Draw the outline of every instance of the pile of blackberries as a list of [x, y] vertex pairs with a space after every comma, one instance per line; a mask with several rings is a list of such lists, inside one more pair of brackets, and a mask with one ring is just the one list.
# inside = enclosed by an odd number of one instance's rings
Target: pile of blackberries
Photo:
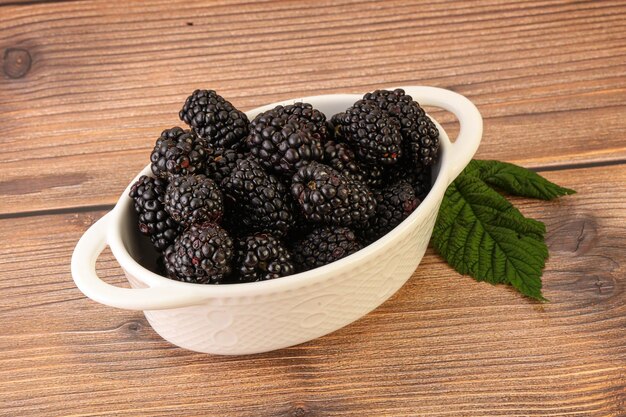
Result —
[[369, 93], [343, 112], [333, 115], [330, 120], [319, 110], [306, 103], [279, 106], [258, 115], [252, 120], [213, 90], [196, 90], [186, 101], [179, 116], [191, 129], [176, 127], [163, 131], [157, 140], [150, 157], [153, 176], [143, 176], [130, 188], [140, 232], [149, 237], [161, 257], [162, 272], [170, 278], [191, 283], [238, 283], [273, 279], [323, 266], [353, 253], [389, 232], [411, 214], [428, 193], [431, 184], [430, 167], [436, 162], [439, 148], [438, 130], [419, 104], [402, 90], [380, 90]]

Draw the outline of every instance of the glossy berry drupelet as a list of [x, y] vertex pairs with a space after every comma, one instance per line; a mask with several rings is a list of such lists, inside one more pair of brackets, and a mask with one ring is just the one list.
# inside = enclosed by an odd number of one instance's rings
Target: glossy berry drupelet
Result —
[[149, 236], [153, 244], [157, 250], [162, 250], [172, 243], [181, 231], [181, 226], [166, 212], [164, 204], [164, 198], [167, 184], [164, 180], [143, 175], [131, 187], [129, 195], [134, 200], [134, 209], [138, 216], [138, 226], [142, 234]]
[[294, 274], [295, 270], [290, 253], [278, 239], [269, 234], [260, 233], [240, 239], [237, 245], [237, 259], [238, 275], [236, 279], [239, 282], [251, 282], [268, 280]]
[[301, 166], [311, 161], [319, 161], [322, 157], [326, 128], [325, 118], [317, 110], [309, 109], [321, 115], [323, 122], [319, 125], [307, 118], [300, 112], [295, 113], [287, 110], [302, 109], [294, 105], [285, 107], [280, 106], [259, 114], [251, 123], [250, 135], [246, 138], [246, 146], [250, 151], [261, 163], [264, 167], [280, 175], [291, 176]]
[[151, 170], [156, 177], [167, 179], [174, 176], [198, 174], [204, 173], [205, 168], [208, 155], [212, 152], [204, 139], [198, 138], [193, 132], [177, 127], [164, 130], [155, 145], [150, 157], [151, 163]]
[[305, 271], [323, 266], [338, 260], [351, 254], [361, 249], [362, 247], [355, 234], [351, 229], [344, 227], [323, 227], [313, 231], [303, 239], [294, 243], [293, 248], [293, 257], [299, 271]]
[[237, 109], [228, 101], [213, 90], [195, 90], [187, 99], [179, 114], [180, 119], [189, 125], [197, 135], [205, 139], [216, 148], [238, 148], [248, 133], [248, 119], [245, 114]]
[[432, 120], [426, 114], [419, 104], [415, 101], [401, 89], [397, 89], [393, 91], [385, 90], [378, 90], [364, 95], [363, 100], [374, 102], [380, 108], [386, 111], [392, 116], [398, 119], [401, 125], [405, 155], [413, 162], [422, 164], [425, 166], [431, 166], [436, 162], [439, 148], [439, 132]]
[[230, 274], [232, 270], [231, 264], [234, 256], [234, 244], [227, 232], [219, 226], [211, 223], [206, 223], [201, 225], [193, 225], [180, 235], [175, 241], [173, 247], [167, 249], [164, 255], [165, 268], [171, 278], [185, 282], [205, 284], [215, 284], [223, 282]]
[[344, 112], [334, 115], [332, 119], [337, 136], [347, 141], [355, 151], [360, 160], [370, 164], [388, 166], [397, 163], [403, 154], [402, 143], [401, 125], [397, 118], [391, 116], [372, 101], [360, 100]]
[[175, 220], [185, 227], [194, 223], [217, 222], [223, 217], [224, 207], [222, 193], [216, 183], [211, 179], [203, 175], [189, 175], [191, 176], [176, 177], [171, 180], [167, 188], [164, 201], [166, 210], [171, 216]]
[[303, 215], [307, 221], [342, 226], [364, 224], [376, 212], [376, 204], [371, 192], [364, 184], [347, 177], [327, 165], [311, 161], [309, 165], [304, 166], [298, 170], [292, 179], [291, 193], [298, 204]]
[[415, 194], [413, 187], [410, 183], [404, 179], [380, 189], [376, 189], [372, 190], [377, 203], [376, 215], [371, 218], [366, 226], [360, 232], [364, 242], [370, 243], [386, 234], [398, 225], [412, 213], [420, 204], [420, 200]]
[[222, 187], [229, 201], [226, 207], [231, 207], [234, 215], [231, 219], [238, 221], [240, 225], [237, 229], [243, 231], [265, 232], [280, 237], [285, 236], [294, 222], [293, 212], [293, 204], [284, 185], [274, 176], [266, 172], [255, 158], [249, 157], [238, 161], [229, 176], [223, 180]]

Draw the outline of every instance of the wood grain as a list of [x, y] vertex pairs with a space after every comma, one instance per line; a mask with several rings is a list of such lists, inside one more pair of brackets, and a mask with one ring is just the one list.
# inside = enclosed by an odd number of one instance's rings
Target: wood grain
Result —
[[[299, 416], [623, 416], [626, 399], [626, 269], [626, 188], [626, 165], [545, 173], [548, 178], [580, 192], [552, 203], [515, 199], [523, 213], [546, 222], [551, 255], [544, 276], [545, 294], [552, 302], [543, 304], [532, 302], [503, 287], [494, 287], [457, 275], [430, 251], [412, 278], [393, 298], [371, 314], [344, 329], [307, 344], [267, 354], [244, 357], [216, 357], [184, 351], [165, 342], [150, 328], [141, 313], [111, 309], [86, 299], [72, 284], [69, 272], [70, 254], [79, 236], [103, 212], [34, 216], [0, 221], [0, 290], [2, 294], [0, 321], [0, 415], [77, 416], [81, 415], [160, 416], [170, 415]], [[99, 273], [109, 281], [120, 284], [124, 279], [108, 251], [99, 261]]]
[[[622, 1], [530, 1], [434, 2], [330, 0], [319, 2], [215, 2], [210, 5], [179, 1], [129, 2], [77, 2], [3, 6], [0, 11], [0, 132], [0, 187], [0, 214], [113, 203], [132, 177], [147, 163], [149, 150], [162, 129], [178, 124], [177, 112], [187, 94], [197, 87], [213, 87], [243, 109], [290, 97], [338, 92], [362, 92], [379, 87], [416, 84], [443, 86], [465, 94], [476, 103], [486, 118], [484, 142], [478, 155], [537, 167], [626, 160], [626, 126], [624, 97], [626, 89], [626, 4]], [[454, 119], [445, 113], [434, 114], [447, 128]]]
[[72, 1], [76, 1], [74, 0], [0, 0], [0, 7], [14, 6], [19, 5], [30, 5], [44, 3], [59, 2]]

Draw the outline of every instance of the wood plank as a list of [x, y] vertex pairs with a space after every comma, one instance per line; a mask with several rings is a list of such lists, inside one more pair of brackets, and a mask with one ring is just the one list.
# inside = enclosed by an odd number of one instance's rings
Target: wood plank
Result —
[[0, 0], [0, 7], [14, 6], [19, 5], [30, 5], [44, 3], [58, 2], [73, 1], [77, 1], [75, 0]]
[[[615, 166], [545, 173], [549, 179], [578, 190], [579, 194], [550, 203], [517, 199], [522, 212], [546, 222], [551, 255], [544, 276], [545, 294], [552, 302], [541, 304], [532, 302], [504, 287], [495, 287], [458, 276], [430, 251], [415, 274], [397, 294], [376, 311], [344, 329], [304, 345], [266, 354], [244, 357], [216, 357], [184, 351], [159, 339], [140, 313], [112, 309], [85, 299], [72, 283], [69, 271], [70, 254], [79, 236], [102, 212], [28, 217], [0, 220], [0, 285], [2, 296], [0, 319], [0, 415], [100, 415], [157, 416], [174, 415], [283, 416], [392, 416], [409, 415], [432, 416], [465, 415], [506, 416], [622, 416], [626, 399], [626, 307], [624, 301], [626, 282], [626, 189], [626, 165]], [[124, 281], [109, 252], [99, 260], [99, 272], [113, 283]]]
[[[338, 92], [361, 92], [383, 86], [423, 84], [447, 87], [466, 95], [476, 103], [486, 118], [481, 157], [507, 160], [535, 167], [626, 159], [626, 122], [623, 116], [626, 84], [626, 4], [622, 1], [567, 2], [486, 0], [472, 3], [384, 1], [328, 0], [305, 4], [295, 1], [265, 3], [220, 1], [207, 6], [183, 1], [159, 1], [137, 4], [115, 1], [6, 6], [0, 16], [0, 57], [4, 74], [0, 78], [0, 167], [0, 213], [6, 213], [112, 203], [148, 159], [148, 153], [161, 130], [179, 123], [177, 112], [187, 94], [197, 87], [215, 88], [243, 110], [288, 97]], [[439, 113], [435, 116], [454, 130], [452, 116]]]

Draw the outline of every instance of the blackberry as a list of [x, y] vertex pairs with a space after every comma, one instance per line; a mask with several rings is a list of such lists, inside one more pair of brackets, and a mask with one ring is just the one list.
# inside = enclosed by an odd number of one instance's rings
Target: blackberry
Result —
[[219, 149], [207, 160], [206, 169], [206, 175], [215, 181], [218, 185], [222, 182], [224, 178], [228, 177], [236, 165], [237, 161], [246, 157], [247, 155], [236, 150], [228, 149]]
[[336, 129], [336, 134], [345, 139], [354, 149], [359, 159], [369, 164], [384, 165], [394, 165], [402, 155], [402, 143], [401, 126], [399, 121], [380, 108], [373, 101], [359, 100], [344, 112], [333, 116], [332, 121]]
[[317, 223], [324, 223], [342, 226], [347, 226], [355, 224], [364, 224], [376, 211], [375, 201], [370, 191], [363, 183], [350, 179], [327, 165], [315, 162], [311, 162], [298, 170], [292, 180], [291, 193], [298, 203], [305, 218], [309, 221]]
[[131, 187], [129, 195], [134, 201], [134, 209], [138, 216], [138, 222], [139, 230], [145, 235], [149, 236], [156, 249], [160, 251], [164, 249], [173, 242], [180, 232], [181, 227], [166, 211], [164, 205], [164, 199], [167, 183], [161, 179], [149, 177], [144, 175], [139, 178]]
[[264, 112], [256, 116], [250, 124], [252, 130], [260, 125], [261, 129], [271, 125], [282, 124], [287, 120], [296, 121], [305, 129], [309, 131], [313, 134], [317, 134], [322, 140], [326, 139], [329, 133], [329, 124], [324, 114], [308, 103], [299, 102], [285, 106], [279, 105], [272, 109]]
[[345, 143], [336, 142], [331, 140], [324, 145], [324, 152], [322, 162], [336, 170], [345, 176], [364, 183], [369, 186], [374, 187], [378, 186], [382, 183], [384, 171], [380, 166], [361, 163], [358, 161], [355, 154], [349, 146]]
[[290, 105], [284, 106], [282, 111], [286, 114], [290, 115], [290, 117], [295, 118], [301, 123], [305, 123], [305, 127], [313, 133], [318, 135], [322, 140], [326, 140], [328, 135], [328, 122], [325, 115], [308, 103], [298, 102]]
[[439, 134], [438, 130], [432, 121], [418, 103], [412, 99], [411, 95], [406, 95], [404, 90], [397, 89], [393, 91], [385, 90], [378, 90], [364, 95], [363, 99], [367, 101], [375, 102], [378, 107], [386, 111], [392, 116], [397, 118], [401, 125], [401, 130], [403, 138], [405, 154], [415, 163], [420, 163], [426, 166], [431, 166], [436, 162], [439, 148]]
[[364, 175], [354, 153], [347, 144], [333, 141], [325, 142], [322, 162], [345, 176], [356, 180], [363, 181]]
[[209, 223], [200, 225], [193, 225], [177, 238], [172, 249], [168, 248], [164, 259], [166, 271], [170, 274], [170, 278], [185, 282], [204, 284], [215, 284], [223, 282], [231, 273], [231, 265], [234, 255], [234, 243], [224, 229], [217, 225]]
[[372, 191], [375, 197], [377, 204], [376, 215], [371, 218], [366, 227], [362, 229], [361, 234], [365, 242], [370, 243], [386, 234], [398, 225], [414, 211], [420, 203], [419, 199], [415, 194], [413, 187], [409, 181], [401, 180], [382, 189]]
[[277, 174], [291, 176], [301, 166], [311, 161], [321, 161], [323, 151], [322, 146], [324, 140], [319, 131], [323, 130], [325, 136], [326, 126], [325, 121], [320, 127], [303, 116], [287, 112], [286, 109], [295, 106], [280, 106], [260, 114], [252, 121], [250, 133], [246, 140], [246, 144], [252, 155], [258, 158], [265, 168], [272, 170]]
[[238, 218], [234, 219], [241, 225], [237, 229], [242, 230], [260, 232], [268, 232], [280, 237], [285, 236], [294, 222], [293, 213], [293, 204], [284, 185], [274, 176], [265, 172], [258, 161], [252, 157], [236, 161], [235, 167], [227, 178], [223, 179], [222, 186], [226, 195], [230, 199], [228, 207], [236, 207]]
[[238, 259], [237, 263], [239, 270], [239, 274], [237, 278], [238, 282], [251, 282], [268, 280], [290, 275], [292, 275], [295, 271], [289, 251], [283, 246], [279, 240], [269, 234], [256, 234], [242, 239], [238, 243]]
[[193, 223], [218, 222], [222, 217], [224, 209], [222, 194], [216, 183], [212, 180], [203, 175], [190, 175], [192, 176], [176, 177], [171, 180], [167, 188], [164, 201], [166, 210], [172, 218], [185, 227], [187, 227]]
[[412, 184], [416, 196], [421, 200], [423, 200], [431, 188], [431, 168], [427, 167], [422, 164], [404, 160], [397, 164], [397, 167], [385, 173], [385, 182], [389, 184], [395, 183], [401, 180], [405, 180]]
[[305, 271], [326, 265], [349, 255], [361, 249], [361, 245], [357, 239], [354, 232], [350, 229], [345, 227], [325, 227], [315, 230], [304, 238], [293, 245], [293, 256], [299, 271]]
[[248, 126], [249, 120], [245, 114], [237, 109], [228, 101], [213, 90], [195, 90], [187, 99], [179, 113], [180, 119], [189, 125], [197, 135], [205, 139], [217, 148], [238, 148], [248, 133]]
[[205, 140], [197, 137], [193, 132], [177, 127], [164, 130], [155, 145], [150, 157], [151, 163], [151, 170], [156, 177], [167, 179], [172, 176], [183, 175], [187, 175], [203, 173], [206, 165], [207, 155], [212, 152]]

